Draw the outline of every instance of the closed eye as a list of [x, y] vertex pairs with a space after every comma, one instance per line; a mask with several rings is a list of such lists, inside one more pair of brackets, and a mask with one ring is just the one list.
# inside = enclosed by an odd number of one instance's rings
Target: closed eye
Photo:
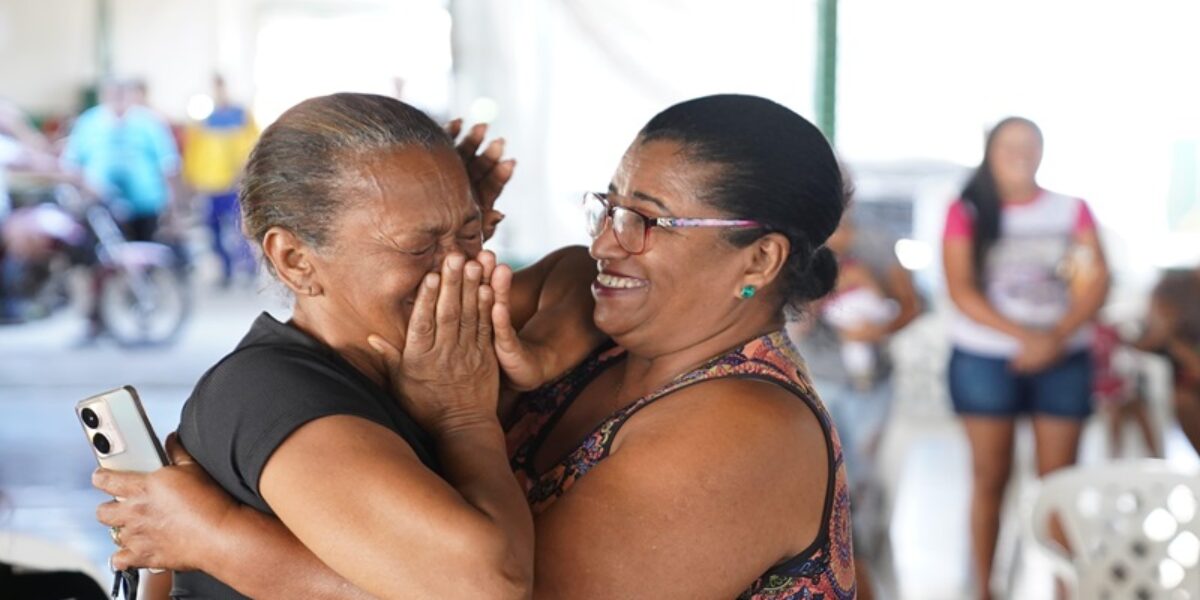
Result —
[[421, 249], [415, 250], [400, 250], [405, 254], [413, 256], [425, 256], [433, 252], [436, 248], [437, 244], [431, 244]]

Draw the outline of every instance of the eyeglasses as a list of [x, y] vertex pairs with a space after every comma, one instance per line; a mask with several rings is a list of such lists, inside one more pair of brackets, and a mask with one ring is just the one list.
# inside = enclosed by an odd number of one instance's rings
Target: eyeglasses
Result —
[[763, 226], [754, 220], [732, 219], [657, 217], [649, 217], [632, 209], [610, 204], [607, 193], [587, 192], [582, 199], [589, 234], [594, 240], [604, 233], [607, 224], [610, 218], [618, 244], [626, 251], [632, 254], [642, 254], [646, 249], [649, 230], [654, 227], [671, 228], [753, 228]]

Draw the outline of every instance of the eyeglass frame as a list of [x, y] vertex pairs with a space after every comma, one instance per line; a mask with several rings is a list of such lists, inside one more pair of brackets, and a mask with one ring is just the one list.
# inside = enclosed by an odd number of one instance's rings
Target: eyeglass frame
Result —
[[593, 239], [598, 239], [607, 229], [610, 221], [615, 223], [614, 215], [617, 210], [629, 212], [641, 218], [643, 222], [643, 232], [642, 249], [637, 251], [627, 248], [621, 241], [614, 228], [614, 237], [621, 248], [630, 254], [638, 255], [647, 251], [649, 232], [654, 226], [666, 229], [691, 228], [737, 228], [744, 229], [766, 227], [757, 221], [745, 219], [694, 218], [690, 217], [653, 217], [645, 215], [634, 209], [613, 204], [608, 201], [608, 193], [598, 192], [585, 192], [581, 201], [585, 205], [592, 196], [605, 207], [604, 219], [595, 235], [589, 234]]

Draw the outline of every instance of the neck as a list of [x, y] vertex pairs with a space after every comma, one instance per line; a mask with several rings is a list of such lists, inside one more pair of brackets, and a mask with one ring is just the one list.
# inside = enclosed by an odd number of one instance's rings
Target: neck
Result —
[[388, 371], [382, 359], [366, 342], [367, 334], [352, 326], [346, 327], [342, 321], [333, 317], [318, 307], [309, 305], [306, 301], [299, 300], [294, 304], [291, 324], [335, 351], [344, 359], [375, 383], [383, 388], [388, 390], [389, 380]]
[[736, 313], [722, 323], [721, 327], [698, 339], [690, 338], [682, 340], [672, 348], [649, 349], [625, 346], [620, 339], [614, 340], [627, 348], [627, 356], [621, 381], [618, 402], [622, 406], [651, 393], [678, 377], [698, 367], [708, 361], [750, 340], [783, 328], [785, 319], [779, 311], [769, 312], [762, 310], [754, 314]]
[[1030, 181], [1017, 184], [1003, 185], [997, 183], [997, 189], [1003, 203], [1023, 203], [1032, 200], [1038, 193], [1040, 189], [1035, 181]]

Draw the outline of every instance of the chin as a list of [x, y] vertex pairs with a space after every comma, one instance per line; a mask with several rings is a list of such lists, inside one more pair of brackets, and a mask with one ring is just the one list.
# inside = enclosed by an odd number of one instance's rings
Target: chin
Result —
[[627, 334], [636, 328], [637, 320], [627, 311], [620, 311], [613, 307], [605, 308], [598, 302], [592, 317], [597, 328], [608, 337], [615, 339]]

